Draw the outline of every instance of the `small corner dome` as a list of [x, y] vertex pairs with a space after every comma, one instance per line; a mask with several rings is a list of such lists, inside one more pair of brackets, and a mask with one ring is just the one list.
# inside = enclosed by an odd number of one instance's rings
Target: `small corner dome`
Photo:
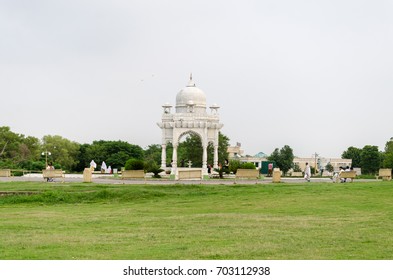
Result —
[[176, 97], [176, 106], [184, 106], [193, 104], [198, 106], [205, 107], [206, 107], [206, 98], [205, 94], [202, 90], [195, 86], [195, 84], [192, 80], [192, 77], [190, 77], [190, 80], [187, 86], [181, 90], [179, 92]]

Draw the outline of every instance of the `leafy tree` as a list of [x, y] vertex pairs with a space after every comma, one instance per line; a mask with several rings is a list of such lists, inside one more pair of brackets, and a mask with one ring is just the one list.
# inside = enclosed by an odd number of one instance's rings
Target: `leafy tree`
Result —
[[[9, 127], [3, 126], [5, 127], [0, 127], [0, 161], [4, 161], [2, 165], [7, 165], [14, 168], [22, 165], [27, 162], [39, 160], [40, 150], [41, 148], [39, 139], [34, 137], [25, 137], [24, 135], [15, 133], [11, 131]], [[7, 162], [7, 164], [4, 163]]]
[[296, 172], [302, 172], [302, 171], [298, 163], [295, 163], [293, 167], [293, 171]]
[[364, 146], [361, 152], [361, 163], [362, 173], [367, 174], [374, 174], [379, 170], [380, 166], [380, 154], [377, 146], [365, 145], [367, 146]]
[[[218, 139], [219, 143], [218, 148], [218, 162], [220, 163], [224, 163], [228, 158], [228, 153], [227, 151], [230, 144], [229, 143], [230, 139], [225, 135], [220, 132], [219, 131]], [[209, 156], [214, 154], [214, 148], [212, 144], [213, 143], [209, 143], [208, 150], [208, 161], [212, 166], [213, 164], [213, 162], [214, 156]]]
[[191, 134], [187, 135], [185, 141], [179, 143], [178, 150], [178, 166], [182, 166], [182, 161], [184, 161], [186, 165], [189, 160], [192, 162], [192, 166], [195, 167], [202, 167], [202, 159], [203, 151], [202, 142], [199, 136], [195, 134]]
[[[179, 143], [177, 154], [178, 154], [178, 166], [181, 166], [181, 161], [184, 160], [186, 165], [190, 159], [193, 167], [202, 167], [203, 151], [202, 142], [199, 136], [193, 133], [186, 136], [185, 141]], [[219, 133], [218, 138], [219, 142], [218, 147], [218, 162], [223, 164], [228, 157], [228, 153], [227, 151], [229, 144], [229, 138], [220, 132]], [[209, 143], [207, 150], [208, 160], [207, 158], [208, 164], [213, 165], [214, 155], [214, 147], [212, 143]], [[168, 143], [166, 151], [167, 153], [167, 162], [171, 162], [172, 159], [173, 147], [171, 143]], [[160, 154], [161, 152], [161, 146], [160, 148]]]
[[291, 146], [285, 145], [284, 147], [279, 150], [277, 147], [273, 152], [268, 158], [269, 161], [274, 161], [276, 164], [282, 171], [284, 175], [293, 167], [293, 162], [294, 156], [292, 148], [289, 147]]
[[234, 173], [235, 175], [237, 171], [237, 169], [239, 169], [241, 165], [241, 162], [238, 160], [230, 160], [229, 163], [229, 171]]
[[289, 147], [291, 146], [286, 145], [280, 150], [281, 160], [281, 167], [280, 167], [284, 174], [286, 174], [293, 166], [294, 155], [293, 152], [292, 148]]
[[42, 148], [41, 145], [39, 138], [29, 136], [22, 139], [22, 142], [19, 148], [21, 152], [21, 159], [26, 161], [34, 161], [39, 160]]
[[29, 170], [40, 171], [46, 168], [45, 163], [44, 161], [26, 161], [24, 162], [23, 162], [19, 165], [21, 169]]
[[53, 136], [49, 135], [43, 136], [43, 148], [44, 152], [48, 152], [52, 153], [48, 157], [48, 162], [51, 161], [56, 165], [56, 164], [60, 165], [62, 169], [69, 170], [73, 170], [76, 166], [78, 162], [78, 159], [80, 144], [76, 143], [57, 135]]
[[276, 162], [276, 165], [280, 160], [280, 152], [278, 148], [275, 148], [275, 149], [270, 156], [269, 155], [267, 159], [270, 161]]
[[110, 155], [107, 159], [106, 161], [108, 165], [109, 165], [113, 168], [117, 168], [119, 169], [122, 167], [124, 167], [126, 161], [130, 158], [130, 154], [124, 151], [120, 151]]
[[361, 155], [362, 149], [360, 149], [352, 146], [342, 153], [341, 157], [344, 159], [352, 159], [352, 166], [355, 167], [361, 167]]
[[89, 146], [90, 148], [90, 144], [81, 144], [79, 148], [79, 152], [78, 156], [77, 161], [78, 162], [75, 168], [76, 171], [80, 172], [84, 170], [84, 168], [86, 168], [90, 167], [91, 158], [90, 160], [87, 156], [87, 150]]
[[385, 146], [384, 154], [383, 165], [384, 168], [393, 168], [393, 141], [388, 141]]
[[5, 127], [0, 127], [0, 158], [5, 159], [9, 159], [14, 162], [16, 162], [20, 143], [22, 142], [22, 136], [18, 134], [12, 132], [9, 127], [3, 126]]
[[81, 147], [81, 153], [83, 153], [80, 157], [84, 164], [79, 165], [80, 170], [90, 165], [91, 160], [94, 160], [99, 165], [105, 160], [106, 165], [111, 167], [120, 169], [121, 167], [125, 166], [126, 161], [131, 158], [142, 159], [144, 158], [144, 151], [140, 146], [127, 143], [123, 141], [108, 141], [101, 140], [97, 141], [93, 141], [91, 145], [85, 144]]
[[144, 157], [145, 161], [154, 161], [157, 165], [161, 166], [161, 157], [162, 149], [161, 145], [156, 144], [152, 144], [147, 147], [144, 152]]
[[168, 142], [170, 143], [167, 143], [166, 148], [166, 166], [169, 167], [170, 167], [170, 163], [172, 162], [173, 148], [173, 147], [172, 143]]
[[333, 166], [330, 162], [326, 164], [325, 169], [325, 170], [329, 172], [333, 172], [334, 171], [334, 167]]

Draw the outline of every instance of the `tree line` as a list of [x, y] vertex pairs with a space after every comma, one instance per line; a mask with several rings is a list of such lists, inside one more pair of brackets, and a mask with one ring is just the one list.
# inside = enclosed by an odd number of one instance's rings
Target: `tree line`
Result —
[[[137, 159], [142, 160], [150, 166], [161, 166], [161, 144], [155, 144], [150, 145], [144, 149], [138, 145], [133, 144], [123, 141], [112, 141], [100, 140], [94, 141], [90, 144], [80, 144], [57, 135], [46, 135], [41, 139], [12, 132], [9, 127], [5, 126], [0, 127], [0, 168], [4, 168], [30, 170], [41, 170], [46, 168], [46, 160], [52, 162], [55, 168], [66, 170], [70, 172], [82, 172], [85, 168], [90, 166], [90, 162], [93, 160], [100, 166], [104, 160], [106, 165], [120, 170], [129, 159]], [[202, 167], [202, 152], [203, 150], [201, 140], [198, 136], [192, 134], [187, 136], [185, 140], [180, 143], [178, 147], [178, 160], [186, 162], [191, 161], [193, 167]], [[229, 143], [229, 138], [221, 133], [219, 135], [219, 161], [224, 162], [228, 155], [227, 150]], [[213, 165], [213, 158], [214, 146], [208, 145], [208, 163]], [[170, 143], [167, 146], [167, 157], [166, 161], [168, 166], [170, 165], [173, 149]]]
[[380, 168], [393, 168], [393, 141], [387, 141], [385, 145], [384, 151], [379, 151], [377, 146], [367, 145], [362, 148], [358, 148], [352, 146], [342, 153], [342, 158], [348, 159], [352, 159], [352, 166], [361, 168], [363, 174], [376, 174]]
[[[367, 145], [362, 148], [358, 148], [351, 146], [346, 150], [342, 153], [341, 158], [346, 159], [352, 159], [352, 167], [361, 168], [362, 174], [369, 174], [376, 175], [380, 168], [389, 168], [393, 169], [393, 141], [387, 141], [384, 151], [379, 151], [378, 146]], [[293, 163], [294, 156], [292, 148], [286, 145], [280, 149], [276, 148], [268, 158], [268, 160], [276, 162], [276, 164], [283, 172], [285, 174], [291, 169], [295, 167]]]
[[[99, 166], [104, 160], [107, 165], [120, 170], [130, 158], [142, 160], [150, 166], [161, 166], [161, 144], [151, 144], [144, 149], [140, 146], [123, 141], [108, 141], [102, 140], [94, 141], [90, 144], [80, 144], [57, 135], [53, 136], [47, 135], [41, 139], [12, 132], [9, 127], [4, 126], [0, 128], [0, 168], [5, 168], [31, 170], [41, 170], [45, 168], [46, 158], [54, 164], [55, 168], [61, 168], [68, 171], [82, 172], [88, 166], [93, 159]], [[379, 151], [377, 146], [367, 145], [362, 148], [350, 147], [342, 153], [342, 158], [352, 159], [352, 166], [361, 168], [363, 174], [376, 174], [380, 168], [393, 168], [393, 141], [387, 141], [384, 151]], [[201, 140], [197, 135], [190, 134], [178, 145], [178, 165], [187, 164], [190, 160], [193, 167], [201, 167], [203, 150]], [[274, 162], [285, 174], [293, 167], [294, 152], [290, 146], [286, 145], [280, 149], [276, 148], [267, 159]], [[227, 148], [230, 140], [226, 135], [219, 133], [219, 162], [223, 164], [228, 158]], [[168, 142], [166, 164], [170, 165], [173, 150], [172, 145]], [[208, 145], [208, 164], [213, 165], [213, 158], [214, 146]], [[234, 162], [230, 165], [235, 166]]]

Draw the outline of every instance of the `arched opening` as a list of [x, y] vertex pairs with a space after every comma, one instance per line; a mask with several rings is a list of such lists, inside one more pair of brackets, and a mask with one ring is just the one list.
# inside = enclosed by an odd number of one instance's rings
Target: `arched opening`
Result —
[[194, 131], [188, 131], [183, 133], [179, 136], [178, 143], [178, 148], [177, 157], [178, 167], [189, 167], [200, 168], [203, 166], [203, 149], [202, 138], [199, 134]]

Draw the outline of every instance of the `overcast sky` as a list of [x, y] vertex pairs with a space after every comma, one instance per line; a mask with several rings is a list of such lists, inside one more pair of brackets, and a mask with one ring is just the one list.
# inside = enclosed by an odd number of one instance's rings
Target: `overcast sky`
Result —
[[393, 134], [393, 1], [332, 0], [326, 1], [254, 0], [225, 1], [185, 0], [160, 1], [144, 0], [77, 0], [22, 0], [14, 1], [0, 0], [0, 126], [9, 126], [13, 132], [41, 138], [45, 135], [58, 135], [79, 143], [90, 143], [95, 140], [123, 140], [145, 148], [151, 144], [161, 144], [161, 131], [156, 123], [161, 121], [162, 105], [167, 102], [175, 105], [176, 94], [188, 83], [190, 71], [197, 86], [205, 92], [209, 106], [216, 102], [220, 107], [220, 119], [224, 125], [222, 132], [230, 138], [230, 144], [240, 142], [246, 154], [253, 155], [261, 151], [270, 154], [274, 149], [289, 145], [296, 156], [309, 157], [315, 152], [324, 157], [338, 157], [350, 146], [361, 148], [366, 145], [376, 145], [381, 150]]

